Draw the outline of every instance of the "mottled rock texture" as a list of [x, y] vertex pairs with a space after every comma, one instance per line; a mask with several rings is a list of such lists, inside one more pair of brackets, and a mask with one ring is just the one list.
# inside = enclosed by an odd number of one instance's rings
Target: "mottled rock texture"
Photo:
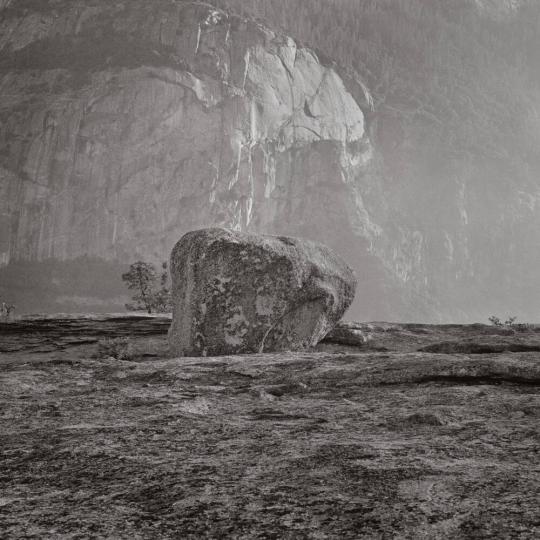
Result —
[[212, 356], [230, 354], [304, 349], [317, 344], [338, 322], [352, 302], [356, 286], [356, 279], [351, 268], [324, 245], [303, 239], [257, 235], [216, 228], [189, 232], [177, 243], [171, 255], [171, 264], [173, 303], [173, 321], [168, 335], [172, 353], [184, 356]]
[[[99, 319], [63, 318], [24, 320], [0, 326], [0, 345], [7, 345], [0, 357], [0, 537], [4, 539], [199, 539], [203, 538], [340, 540], [419, 539], [439, 540], [498, 539], [538, 540], [540, 533], [538, 514], [538, 427], [540, 419], [540, 367], [537, 353], [439, 354], [417, 351], [430, 343], [478, 341], [494, 344], [503, 339], [540, 346], [540, 327], [525, 328], [511, 336], [499, 336], [500, 329], [488, 326], [348, 325], [370, 335], [373, 346], [387, 351], [333, 344], [334, 350], [227, 356], [216, 358], [166, 359], [166, 319], [104, 317]], [[129, 336], [135, 350], [132, 362], [99, 355], [99, 337]]]

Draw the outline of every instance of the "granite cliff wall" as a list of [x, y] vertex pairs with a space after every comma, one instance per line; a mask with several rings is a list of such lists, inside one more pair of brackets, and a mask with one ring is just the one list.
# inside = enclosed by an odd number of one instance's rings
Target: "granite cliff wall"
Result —
[[345, 246], [352, 229], [368, 235], [376, 231], [362, 203], [358, 182], [370, 165], [372, 150], [366, 132], [363, 111], [335, 70], [321, 63], [316, 54], [252, 21], [243, 20], [199, 3], [151, 2], [16, 2], [4, 8], [0, 30], [1, 156], [0, 211], [2, 223], [0, 258], [4, 264], [20, 260], [66, 260], [87, 256], [129, 262], [136, 259], [163, 260], [179, 237], [190, 229], [211, 225], [268, 232], [298, 234]]

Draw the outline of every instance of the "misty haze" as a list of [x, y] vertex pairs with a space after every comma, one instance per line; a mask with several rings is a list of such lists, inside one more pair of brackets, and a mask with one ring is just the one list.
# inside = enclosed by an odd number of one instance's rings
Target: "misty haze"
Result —
[[186, 2], [5, 1], [1, 21], [0, 242], [0, 296], [16, 304], [20, 312], [120, 311], [127, 297], [119, 276], [135, 259], [159, 263], [167, 259], [176, 240], [186, 231], [209, 226], [304, 237], [324, 242], [346, 258], [360, 277], [351, 319], [413, 322], [485, 322], [490, 315], [517, 316], [520, 321], [540, 321], [540, 114], [538, 2], [496, 0], [451, 2], [327, 0], [288, 2], [277, 0], [217, 2], [218, 7], [240, 12], [292, 36], [274, 35], [259, 25], [228, 21], [221, 11], [201, 21], [201, 7], [184, 8]]
[[0, 538], [540, 538], [538, 458], [540, 357], [540, 0], [0, 0], [0, 411]]

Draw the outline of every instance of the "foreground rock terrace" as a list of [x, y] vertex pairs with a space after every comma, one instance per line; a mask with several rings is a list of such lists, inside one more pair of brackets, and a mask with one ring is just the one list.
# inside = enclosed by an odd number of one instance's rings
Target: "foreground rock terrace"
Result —
[[[0, 470], [0, 532], [3, 537], [228, 538], [536, 538], [540, 531], [536, 494], [540, 483], [537, 471], [540, 365], [538, 352], [438, 353], [417, 350], [439, 343], [518, 343], [538, 346], [540, 334], [536, 326], [513, 333], [485, 326], [341, 325], [341, 341], [345, 327], [366, 338], [364, 345], [344, 345], [335, 337], [309, 352], [199, 358], [166, 358], [167, 318], [99, 317], [25, 320], [0, 327], [0, 428], [2, 435]], [[104, 337], [129, 334], [134, 345], [132, 361], [96, 357], [97, 342]]]

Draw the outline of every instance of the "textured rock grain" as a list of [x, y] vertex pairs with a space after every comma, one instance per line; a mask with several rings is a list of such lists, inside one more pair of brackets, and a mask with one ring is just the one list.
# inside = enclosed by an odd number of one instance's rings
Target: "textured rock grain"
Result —
[[255, 235], [223, 229], [206, 229], [188, 233], [176, 244], [171, 256], [171, 270], [173, 285], [173, 321], [168, 335], [172, 353], [182, 356], [209, 356], [255, 352], [305, 349], [317, 344], [341, 318], [353, 300], [357, 280], [349, 266], [324, 245], [296, 238]]
[[[351, 324], [343, 327], [372, 333], [372, 342], [389, 348], [384, 353], [343, 346], [332, 352], [311, 351], [202, 358], [165, 359], [167, 319], [106, 317], [62, 318], [24, 320], [0, 326], [0, 341], [9, 339], [11, 352], [0, 353], [0, 454], [0, 538], [189, 538], [295, 538], [340, 540], [394, 538], [464, 539], [475, 538], [537, 540], [540, 534], [538, 515], [538, 443], [540, 368], [537, 353], [463, 354], [436, 354], [416, 351], [433, 341], [509, 339], [490, 326], [454, 326]], [[132, 362], [96, 357], [99, 336], [125, 336], [128, 331], [138, 353]], [[531, 327], [513, 336], [532, 344], [540, 342], [539, 327]]]

